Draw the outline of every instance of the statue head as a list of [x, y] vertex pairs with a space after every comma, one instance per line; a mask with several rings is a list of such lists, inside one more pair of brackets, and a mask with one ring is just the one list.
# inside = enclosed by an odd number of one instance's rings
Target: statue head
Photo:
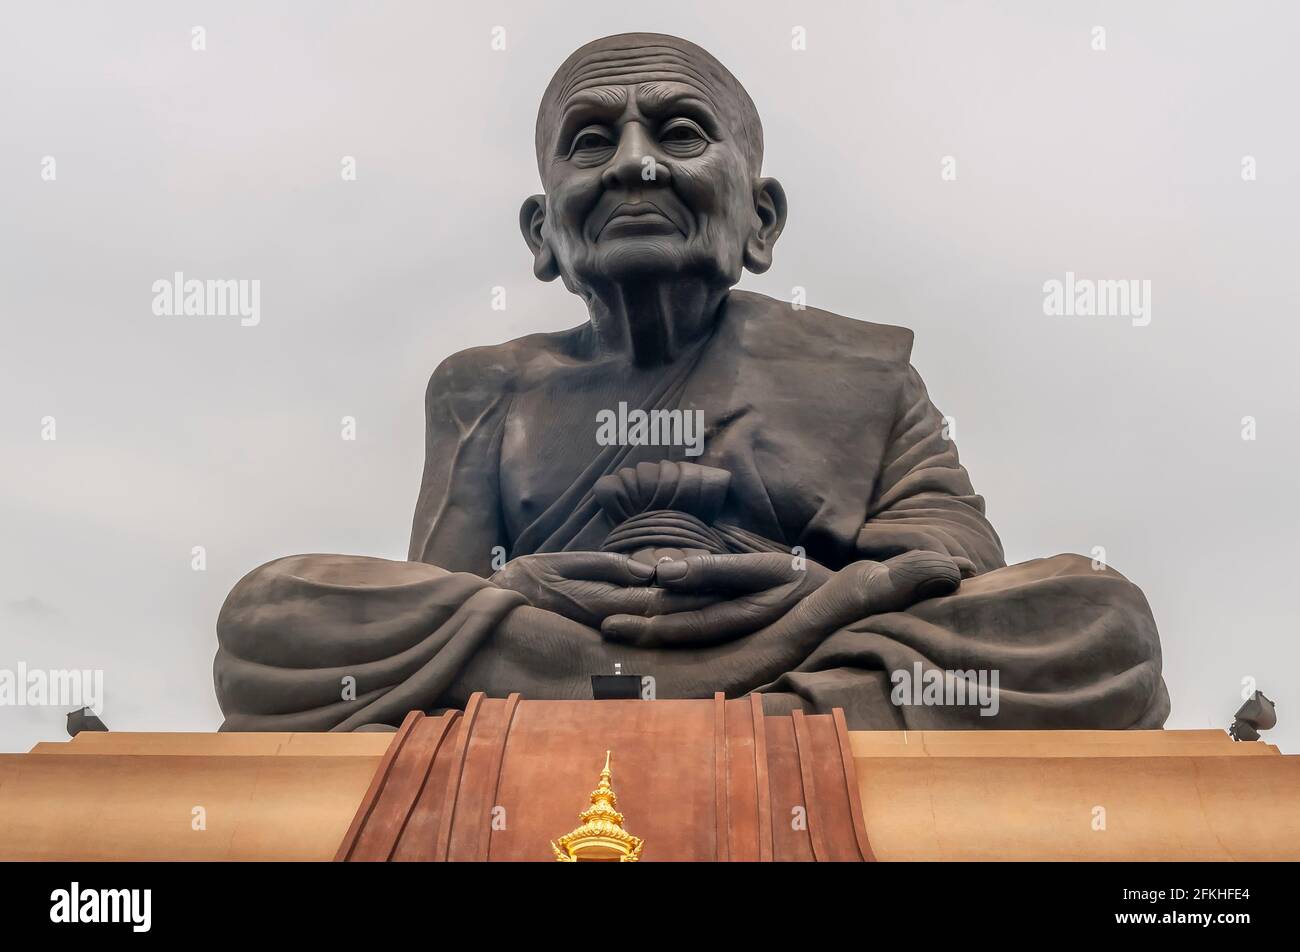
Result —
[[521, 210], [521, 230], [534, 256], [534, 273], [544, 281], [560, 276], [570, 290], [583, 295], [632, 281], [685, 280], [726, 288], [738, 282], [743, 267], [760, 274], [771, 265], [773, 246], [786, 221], [786, 198], [778, 181], [761, 176], [763, 144], [761, 124], [752, 100], [734, 76], [708, 52], [690, 42], [666, 35], [637, 33], [604, 37], [580, 47], [560, 66], [543, 95], [536, 124], [536, 153], [545, 194], [528, 197]]

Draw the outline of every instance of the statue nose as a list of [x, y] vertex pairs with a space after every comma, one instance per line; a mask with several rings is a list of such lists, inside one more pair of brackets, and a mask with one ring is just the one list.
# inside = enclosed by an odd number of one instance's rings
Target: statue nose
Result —
[[666, 184], [670, 174], [668, 166], [662, 162], [653, 140], [639, 122], [630, 122], [623, 127], [617, 149], [602, 174], [602, 181], [606, 187], [640, 188]]

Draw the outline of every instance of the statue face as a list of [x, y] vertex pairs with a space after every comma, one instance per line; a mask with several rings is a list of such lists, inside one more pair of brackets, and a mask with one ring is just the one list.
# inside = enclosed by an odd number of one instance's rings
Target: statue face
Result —
[[770, 264], [770, 247], [784, 221], [784, 197], [774, 180], [759, 178], [741, 126], [743, 105], [719, 83], [709, 81], [709, 69], [694, 56], [691, 44], [628, 46], [622, 48], [586, 47], [552, 86], [554, 98], [542, 108], [538, 160], [547, 194], [526, 201], [521, 223], [538, 260], [538, 277], [562, 276], [573, 291], [643, 279], [679, 277], [727, 287], [738, 282], [743, 265], [760, 272]]

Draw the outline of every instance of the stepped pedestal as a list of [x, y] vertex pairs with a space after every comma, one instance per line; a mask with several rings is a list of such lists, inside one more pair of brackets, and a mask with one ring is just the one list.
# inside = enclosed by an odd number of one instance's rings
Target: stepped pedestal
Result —
[[551, 842], [575, 827], [609, 749], [618, 804], [627, 829], [645, 841], [640, 860], [914, 860], [947, 859], [1160, 860], [1300, 859], [1300, 760], [1262, 742], [1235, 743], [1221, 731], [854, 732], [833, 715], [764, 717], [752, 699], [679, 701], [534, 701], [475, 697], [463, 715], [410, 716], [397, 733], [322, 734], [83, 733], [69, 742], [37, 744], [28, 754], [0, 755], [0, 860], [131, 860], [552, 860]]

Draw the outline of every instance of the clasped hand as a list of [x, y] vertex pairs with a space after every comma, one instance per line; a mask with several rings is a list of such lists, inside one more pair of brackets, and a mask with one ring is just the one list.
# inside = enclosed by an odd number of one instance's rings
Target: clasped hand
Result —
[[569, 552], [532, 554], [514, 559], [492, 577], [493, 583], [523, 594], [532, 605], [599, 629], [607, 640], [640, 647], [700, 647], [736, 639], [775, 626], [814, 628], [828, 633], [866, 615], [904, 609], [921, 600], [957, 590], [961, 573], [948, 556], [927, 552], [909, 552], [884, 562], [861, 561], [834, 572], [810, 560], [784, 553], [704, 554], [648, 565], [618, 553]]

